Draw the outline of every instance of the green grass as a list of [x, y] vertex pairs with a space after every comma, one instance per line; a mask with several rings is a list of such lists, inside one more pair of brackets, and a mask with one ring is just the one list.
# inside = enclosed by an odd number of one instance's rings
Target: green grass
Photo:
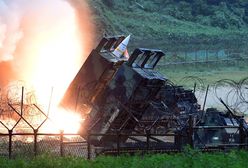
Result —
[[[90, 3], [94, 12], [94, 19], [97, 29], [97, 33], [100, 37], [105, 33], [109, 35], [123, 34], [125, 35], [132, 34], [132, 46], [137, 47], [157, 47], [166, 50], [173, 48], [179, 48], [178, 44], [184, 44], [186, 43], [191, 45], [206, 44], [211, 45], [213, 48], [217, 43], [222, 44], [221, 48], [230, 47], [236, 48], [240, 46], [240, 44], [246, 44], [248, 34], [248, 30], [246, 26], [238, 28], [232, 26], [224, 29], [207, 23], [205, 22], [213, 21], [215, 14], [211, 17], [199, 15], [195, 16], [190, 19], [184, 19], [171, 13], [179, 14], [183, 16], [187, 14], [187, 11], [181, 11], [186, 8], [179, 9], [180, 4], [172, 2], [168, 2], [168, 5], [165, 5], [165, 2], [155, 3], [152, 1], [142, 1], [142, 4], [148, 9], [142, 9], [137, 6], [134, 1], [129, 0], [125, 1], [116, 0], [112, 2], [113, 6], [109, 6], [105, 1], [92, 0]], [[225, 7], [225, 12], [229, 13], [229, 15], [234, 16], [233, 12], [229, 11], [229, 9]], [[218, 12], [223, 7], [219, 7], [215, 9]], [[235, 16], [235, 18], [242, 20], [242, 17]], [[228, 16], [225, 22], [229, 23]], [[157, 8], [162, 8], [159, 10], [155, 9]], [[211, 6], [206, 8], [208, 9], [212, 7]], [[154, 9], [148, 10], [154, 7]]]
[[188, 76], [193, 76], [202, 79], [205, 85], [211, 85], [215, 83], [217, 81], [223, 79], [230, 79], [235, 81], [239, 81], [244, 78], [248, 77], [248, 67], [247, 63], [243, 62], [245, 63], [240, 63], [236, 65], [223, 65], [219, 63], [217, 64], [203, 65], [205, 64], [196, 65], [192, 64], [190, 65], [186, 65], [182, 66], [182, 65], [173, 66], [171, 65], [158, 68], [159, 71], [163, 74], [169, 79], [175, 83], [179, 85], [190, 86], [191, 88], [194, 84], [194, 81], [187, 81], [187, 83], [181, 82], [183, 81], [182, 79]]
[[81, 158], [69, 157], [54, 157], [47, 155], [39, 156], [35, 158], [31, 159], [19, 159], [9, 160], [4, 158], [0, 158], [0, 167], [3, 168], [88, 168], [127, 168], [173, 168], [190, 167], [197, 168], [201, 167], [206, 168], [239, 168], [247, 167], [248, 153], [247, 151], [234, 151], [227, 153], [203, 153], [192, 150], [188, 150], [183, 153], [175, 154], [167, 155], [169, 154], [153, 154], [142, 156], [121, 156], [117, 157], [103, 156], [98, 157], [92, 160], [86, 160]]

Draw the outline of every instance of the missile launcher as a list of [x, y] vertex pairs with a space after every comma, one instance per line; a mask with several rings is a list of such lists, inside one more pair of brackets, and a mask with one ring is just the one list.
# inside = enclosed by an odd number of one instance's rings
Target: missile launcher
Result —
[[[87, 139], [89, 135], [96, 134], [90, 137], [90, 143], [96, 146], [113, 146], [116, 142], [116, 137], [108, 135], [120, 132], [123, 134], [119, 140], [123, 144], [128, 144], [131, 139], [142, 143], [142, 139], [135, 138], [127, 135], [134, 133], [141, 133], [148, 130], [153, 134], [160, 133], [174, 133], [181, 136], [177, 136], [173, 141], [175, 149], [188, 143], [189, 126], [199, 127], [203, 127], [192, 133], [193, 145], [200, 147], [207, 143], [217, 143], [240, 142], [241, 140], [233, 135], [233, 129], [229, 128], [206, 131], [203, 128], [211, 126], [218, 126], [222, 127], [227, 126], [237, 126], [242, 125], [242, 129], [247, 136], [247, 125], [242, 116], [236, 116], [227, 108], [228, 112], [221, 112], [215, 109], [202, 110], [197, 100], [193, 91], [173, 84], [163, 75], [158, 72], [155, 68], [161, 58], [166, 55], [162, 50], [139, 48], [135, 49], [129, 58], [120, 56], [118, 50], [118, 57], [113, 53], [120, 45], [125, 40], [125, 36], [103, 38], [97, 47], [92, 51], [76, 76], [68, 88], [61, 104], [64, 108], [77, 111], [85, 116], [80, 132], [81, 136]], [[165, 141], [153, 136], [154, 143], [165, 145]], [[190, 126], [189, 121], [192, 121]]]

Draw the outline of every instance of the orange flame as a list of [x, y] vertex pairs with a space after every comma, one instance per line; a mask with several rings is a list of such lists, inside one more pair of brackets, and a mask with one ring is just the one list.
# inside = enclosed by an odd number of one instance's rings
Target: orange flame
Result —
[[[18, 78], [33, 86], [38, 103], [45, 111], [48, 109], [51, 92], [51, 88], [53, 88], [51, 108], [50, 109], [50, 118], [58, 127], [58, 129], [54, 130], [52, 125], [47, 125], [43, 130], [54, 131], [64, 130], [69, 133], [74, 133], [78, 131], [82, 120], [79, 114], [68, 112], [58, 107], [59, 103], [71, 81], [72, 81], [82, 64], [92, 45], [91, 41], [94, 37], [92, 36], [94, 29], [93, 25], [90, 20], [90, 13], [88, 8], [86, 2], [80, 2], [79, 9], [85, 11], [80, 13], [82, 16], [77, 17], [76, 12], [70, 4], [66, 1], [56, 0], [58, 4], [55, 9], [48, 9], [50, 4], [36, 11], [33, 9], [26, 13], [22, 25], [23, 36], [14, 54], [19, 56], [14, 58], [13, 63], [18, 74]], [[84, 19], [85, 24], [79, 23], [80, 19]], [[48, 13], [56, 9], [55, 13]], [[80, 5], [84, 8], [85, 9], [80, 9]]]

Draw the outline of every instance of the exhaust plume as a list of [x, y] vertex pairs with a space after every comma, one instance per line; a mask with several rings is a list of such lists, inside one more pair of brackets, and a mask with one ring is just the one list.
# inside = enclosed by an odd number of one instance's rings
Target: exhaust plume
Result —
[[[77, 131], [79, 117], [75, 114], [68, 113], [58, 107], [59, 102], [68, 86], [82, 65], [87, 56], [91, 50], [94, 40], [94, 28], [89, 7], [86, 0], [37, 0], [33, 1], [27, 0], [0, 0], [0, 89], [8, 85], [9, 87], [15, 85], [16, 81], [23, 81], [25, 85], [31, 88], [38, 106], [47, 111], [50, 109], [50, 117], [61, 127], [67, 126], [67, 128], [60, 128], [66, 130]], [[20, 96], [18, 93], [18, 98], [12, 98], [20, 102]], [[26, 89], [26, 93], [31, 91]], [[51, 108], [49, 100], [52, 102]]]
[[[46, 74], [47, 78], [42, 80], [56, 80], [55, 76], [59, 76], [67, 70], [68, 70], [67, 75], [72, 74], [72, 70], [70, 68], [78, 70], [84, 60], [83, 56], [88, 54], [92, 47], [94, 27], [90, 19], [90, 11], [86, 1], [82, 1], [73, 0], [69, 1], [61, 0], [38, 0], [34, 1], [24, 0], [16, 0], [12, 1], [4, 0], [0, 0], [0, 66], [8, 64], [8, 67], [5, 66], [5, 74], [12, 71], [16, 72], [0, 76], [0, 86], [4, 85], [8, 82], [13, 80], [13, 78], [17, 80], [23, 80], [32, 84], [36, 83], [37, 78], [42, 78], [39, 75], [43, 74], [42, 69], [50, 68], [50, 73]], [[50, 81], [46, 85], [55, 86], [56, 82]], [[71, 78], [76, 74], [76, 70], [73, 70], [74, 74]], [[4, 72], [0, 71], [0, 75]], [[78, 8], [73, 8], [74, 6]]]

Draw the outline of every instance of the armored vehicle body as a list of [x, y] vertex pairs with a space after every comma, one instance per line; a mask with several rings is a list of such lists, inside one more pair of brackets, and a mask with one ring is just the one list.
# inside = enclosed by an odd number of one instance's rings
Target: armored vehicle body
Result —
[[[118, 138], [118, 142], [125, 146], [132, 146], [133, 141], [142, 146], [144, 139], [132, 137], [133, 133], [143, 133], [149, 131], [152, 142], [159, 148], [173, 147], [178, 149], [187, 144], [190, 144], [201, 148], [210, 145], [234, 143], [243, 143], [246, 139], [247, 125], [242, 117], [236, 116], [229, 112], [224, 113], [214, 109], [201, 110], [201, 107], [198, 102], [193, 91], [185, 89], [181, 86], [177, 86], [171, 83], [170, 80], [155, 70], [156, 65], [165, 54], [160, 50], [139, 48], [135, 49], [129, 58], [123, 57], [117, 57], [112, 53], [116, 48], [125, 38], [124, 36], [103, 38], [97, 47], [91, 53], [69, 87], [61, 104], [66, 108], [77, 111], [85, 115], [85, 119], [82, 125], [80, 133], [84, 138], [88, 139], [89, 135], [93, 134], [96, 136], [90, 136], [90, 143], [96, 146], [112, 147], [116, 145], [116, 136], [110, 136], [111, 134], [120, 133], [122, 134], [121, 138]], [[157, 137], [156, 134], [167, 134], [170, 133], [176, 134], [173, 139]], [[242, 137], [239, 135], [242, 131]]]

